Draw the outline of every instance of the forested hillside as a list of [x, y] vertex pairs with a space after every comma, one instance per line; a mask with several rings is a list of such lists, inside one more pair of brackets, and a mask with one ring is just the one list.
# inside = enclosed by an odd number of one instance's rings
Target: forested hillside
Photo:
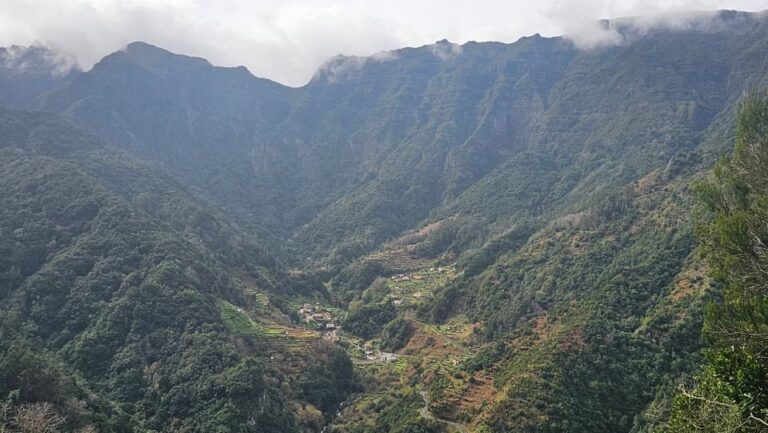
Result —
[[[217, 68], [202, 59], [180, 56], [143, 43], [132, 44], [56, 90], [37, 99], [37, 108], [53, 111], [139, 157], [160, 162], [187, 185], [232, 213], [251, 229], [264, 229], [261, 238], [275, 246], [289, 240], [294, 257], [335, 266], [357, 257], [435, 213], [452, 214], [451, 209], [480, 209], [481, 226], [503, 217], [537, 217], [605, 190], [629, 183], [674, 158], [682, 158], [703, 141], [712, 125], [732, 120], [732, 107], [742, 92], [762, 83], [762, 62], [756, 60], [766, 45], [766, 20], [759, 14], [725, 12], [697, 17], [686, 30], [662, 26], [638, 30], [629, 21], [614, 24], [626, 37], [625, 44], [580, 51], [564, 38], [526, 37], [512, 44], [470, 43], [460, 46], [444, 41], [429, 46], [396, 50], [367, 58], [339, 57], [329, 60], [306, 86], [296, 89], [251, 76], [245, 68]], [[519, 197], [511, 192], [527, 190], [520, 169], [544, 173], [530, 195]], [[502, 184], [513, 189], [501, 193]]]
[[[297, 340], [302, 354], [294, 354], [286, 341], [272, 341], [251, 318], [244, 323], [254, 331], [241, 329], [239, 316], [261, 318], [267, 322], [286, 315], [285, 299], [299, 294], [325, 296], [324, 287], [312, 278], [284, 274], [280, 267], [226, 222], [187, 194], [184, 189], [143, 164], [103, 147], [97, 139], [80, 133], [53, 115], [3, 111], [0, 115], [2, 207], [2, 277], [0, 281], [2, 329], [0, 393], [10, 399], [3, 403], [3, 422], [12, 432], [16, 423], [23, 432], [23, 416], [63, 416], [65, 428], [102, 431], [238, 431], [245, 427], [274, 432], [299, 431], [290, 400], [316, 401], [299, 390], [286, 392], [287, 383], [307, 381], [299, 365], [314, 364], [322, 371], [325, 362], [331, 362], [326, 391], [341, 399], [354, 388], [350, 363], [344, 376], [338, 376], [343, 352], [317, 345], [311, 340]], [[274, 363], [276, 356], [296, 364], [291, 366]]]
[[714, 275], [723, 287], [719, 301], [708, 306], [703, 332], [707, 346], [705, 353], [708, 362], [690, 383], [681, 384], [674, 401], [674, 411], [667, 432], [705, 431], [710, 432], [731, 431], [758, 432], [768, 430], [768, 359], [765, 353], [768, 324], [765, 271], [766, 267], [765, 242], [767, 236], [766, 201], [768, 174], [765, 169], [765, 158], [768, 153], [768, 98], [764, 91], [751, 94], [740, 104], [737, 121], [735, 149], [732, 155], [722, 161], [715, 167], [714, 178], [696, 185], [701, 206], [700, 236]]
[[[224, 68], [138, 41], [104, 58], [89, 71], [52, 69], [52, 52], [14, 47], [39, 66], [23, 70], [10, 61], [0, 65], [0, 216], [0, 422], [15, 433], [34, 415], [56, 422], [60, 431], [253, 432], [543, 432], [762, 431], [766, 405], [760, 296], [763, 258], [765, 102], [745, 94], [767, 86], [768, 18], [767, 14], [724, 11], [649, 24], [632, 18], [605, 23], [622, 41], [584, 49], [565, 38], [525, 37], [514, 43], [439, 43], [360, 57], [338, 56], [328, 60], [305, 86], [293, 88], [253, 76], [244, 67]], [[730, 152], [736, 135], [735, 156], [711, 168]]]

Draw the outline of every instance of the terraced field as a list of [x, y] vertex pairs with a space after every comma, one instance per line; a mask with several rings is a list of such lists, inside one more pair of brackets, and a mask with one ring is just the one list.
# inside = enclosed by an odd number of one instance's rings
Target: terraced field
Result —
[[456, 277], [456, 270], [452, 267], [425, 267], [420, 270], [407, 273], [398, 274], [391, 277], [387, 280], [386, 286], [389, 292], [389, 297], [396, 306], [409, 307], [415, 306], [421, 303], [438, 288], [446, 285]]
[[278, 362], [281, 370], [288, 371], [295, 371], [304, 368], [305, 360], [309, 345], [321, 339], [320, 335], [316, 332], [305, 329], [285, 325], [277, 323], [268, 316], [255, 315], [224, 300], [219, 300], [218, 305], [222, 319], [227, 327], [233, 334], [245, 338], [249, 338], [263, 344], [263, 354]]

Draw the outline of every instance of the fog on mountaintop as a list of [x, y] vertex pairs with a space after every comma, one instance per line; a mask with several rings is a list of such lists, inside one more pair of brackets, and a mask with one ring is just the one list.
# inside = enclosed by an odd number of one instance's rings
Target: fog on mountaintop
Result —
[[0, 69], [12, 70], [20, 72], [24, 72], [39, 73], [43, 72], [48, 73], [53, 76], [60, 76], [65, 75], [74, 69], [78, 69], [77, 60], [73, 55], [63, 51], [48, 49], [44, 47], [38, 46], [23, 47], [15, 45], [7, 48], [0, 48]]
[[[285, 2], [274, 0], [228, 3], [226, 7], [218, 3], [193, 0], [158, 2], [145, 1], [90, 0], [67, 4], [53, 0], [4, 0], [0, 5], [0, 45], [35, 45], [52, 46], [75, 55], [83, 68], [88, 69], [106, 54], [119, 49], [131, 41], [142, 40], [174, 51], [205, 58], [218, 65], [231, 66], [244, 65], [256, 75], [294, 86], [304, 85], [322, 64], [336, 55], [365, 56], [406, 46], [418, 46], [445, 39], [461, 44], [471, 40], [512, 42], [521, 37], [537, 33], [548, 36], [569, 34], [578, 46], [585, 47], [621, 42], [622, 37], [611, 27], [601, 27], [599, 19], [636, 15], [648, 27], [662, 22], [686, 22], [690, 15], [684, 11], [722, 9], [759, 10], [768, 7], [768, 0], [622, 0], [609, 2], [597, 0], [580, 1], [544, 0], [533, 7], [529, 2], [492, 0], [478, 7], [462, 2], [437, 2], [432, 0], [415, 3], [397, 0], [383, 4], [358, 0], [315, 3], [304, 0]], [[672, 21], [660, 20], [659, 13], [679, 12]]]
[[625, 42], [634, 35], [642, 35], [650, 31], [659, 30], [685, 31], [690, 30], [705, 32], [719, 31], [724, 28], [724, 20], [728, 16], [721, 13], [702, 11], [688, 11], [623, 18], [608, 20], [578, 22], [565, 33], [565, 37], [573, 41], [576, 46], [583, 49], [590, 49], [607, 45], [617, 45]]

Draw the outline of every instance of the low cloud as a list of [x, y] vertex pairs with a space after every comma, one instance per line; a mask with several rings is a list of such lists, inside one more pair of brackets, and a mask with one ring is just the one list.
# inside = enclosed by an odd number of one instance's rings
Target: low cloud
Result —
[[331, 83], [339, 82], [350, 78], [363, 69], [367, 64], [376, 63], [382, 63], [392, 61], [398, 58], [397, 53], [393, 51], [381, 51], [370, 56], [365, 57], [359, 56], [350, 56], [338, 55], [333, 57], [322, 64], [314, 75], [313, 79], [324, 79]]
[[15, 45], [0, 50], [0, 68], [14, 71], [22, 73], [30, 72], [48, 74], [55, 76], [63, 76], [74, 70], [79, 69], [75, 56], [57, 48], [37, 45], [36, 46], [24, 47]]
[[[644, 17], [671, 11], [712, 10], [726, 8], [752, 10], [768, 8], [768, 0], [614, 0], [541, 0], [536, 7], [526, 0], [484, 0], [481, 6], [467, 2], [392, 0], [385, 2], [366, 0], [229, 0], [223, 3], [204, 0], [1, 0], [0, 5], [0, 45], [52, 44], [76, 55], [81, 66], [87, 69], [104, 56], [134, 41], [140, 40], [180, 53], [207, 58], [214, 64], [228, 66], [246, 65], [254, 74], [292, 85], [304, 85], [322, 63], [336, 55], [363, 56], [407, 46], [419, 46], [446, 38], [461, 44], [473, 40], [494, 40], [512, 42], [523, 36], [539, 33], [548, 37], [567, 33], [579, 45], [589, 47], [609, 43], [622, 43], [621, 34], [614, 27], [600, 25], [598, 19], [626, 16]], [[435, 47], [432, 53], [444, 60], [461, 55], [460, 46]]]
[[707, 32], [716, 32], [725, 30], [728, 26], [723, 15], [717, 12], [705, 11], [689, 11], [650, 15], [595, 22], [580, 29], [576, 29], [564, 36], [569, 39], [578, 47], [584, 49], [590, 49], [610, 45], [618, 45], [627, 43], [650, 32], [661, 30]]
[[[768, 7], [768, 2], [680, 0], [657, 1], [643, 0], [609, 2], [602, 0], [587, 0], [576, 2], [561, 0], [542, 8], [542, 13], [563, 30], [563, 35], [578, 47], [584, 49], [590, 49], [613, 45], [617, 45], [631, 41], [633, 37], [640, 36], [654, 30], [676, 30], [717, 31], [725, 27], [721, 16], [715, 11], [724, 9], [747, 10], [761, 10]], [[596, 20], [596, 15], [607, 19]]]
[[624, 41], [624, 37], [612, 24], [609, 20], [601, 20], [588, 23], [584, 23], [579, 27], [575, 27], [569, 30], [564, 36], [573, 42], [578, 47], [584, 49], [590, 49], [613, 45], [621, 45]]
[[339, 3], [282, 2], [277, 0], [252, 1], [238, 0], [227, 2], [208, 2], [201, 0], [178, 0], [171, 2], [124, 0], [86, 0], [75, 2], [62, 2], [58, 0], [1, 0], [0, 5], [0, 45], [54, 44], [76, 54], [82, 66], [87, 69], [104, 56], [121, 48], [134, 41], [144, 41], [178, 53], [203, 57], [218, 65], [229, 66], [246, 65], [254, 74], [292, 85], [304, 85], [320, 64], [337, 54], [362, 55], [406, 45], [407, 41], [393, 25], [366, 14], [364, 10]]
[[443, 40], [428, 46], [430, 53], [444, 61], [452, 60], [461, 55], [463, 50], [460, 44], [452, 43], [446, 40]]

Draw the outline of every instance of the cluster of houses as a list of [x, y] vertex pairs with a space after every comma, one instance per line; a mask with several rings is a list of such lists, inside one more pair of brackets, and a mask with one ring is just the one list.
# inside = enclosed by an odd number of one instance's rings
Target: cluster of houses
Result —
[[335, 322], [335, 318], [329, 311], [325, 311], [318, 305], [314, 306], [310, 304], [306, 303], [299, 308], [298, 313], [305, 324], [312, 325], [319, 330], [324, 330], [329, 331], [336, 330], [337, 326]]
[[[302, 321], [306, 324], [320, 331], [323, 339], [333, 342], [340, 341], [339, 328], [336, 324], [336, 319], [332, 313], [324, 308], [318, 303], [314, 305], [306, 303], [299, 307], [297, 312]], [[364, 345], [365, 358], [370, 361], [387, 362], [393, 362], [398, 360], [398, 355], [393, 353], [383, 352], [375, 349], [370, 341]], [[398, 298], [394, 298], [393, 303], [397, 302], [396, 305], [401, 305], [402, 299]]]

